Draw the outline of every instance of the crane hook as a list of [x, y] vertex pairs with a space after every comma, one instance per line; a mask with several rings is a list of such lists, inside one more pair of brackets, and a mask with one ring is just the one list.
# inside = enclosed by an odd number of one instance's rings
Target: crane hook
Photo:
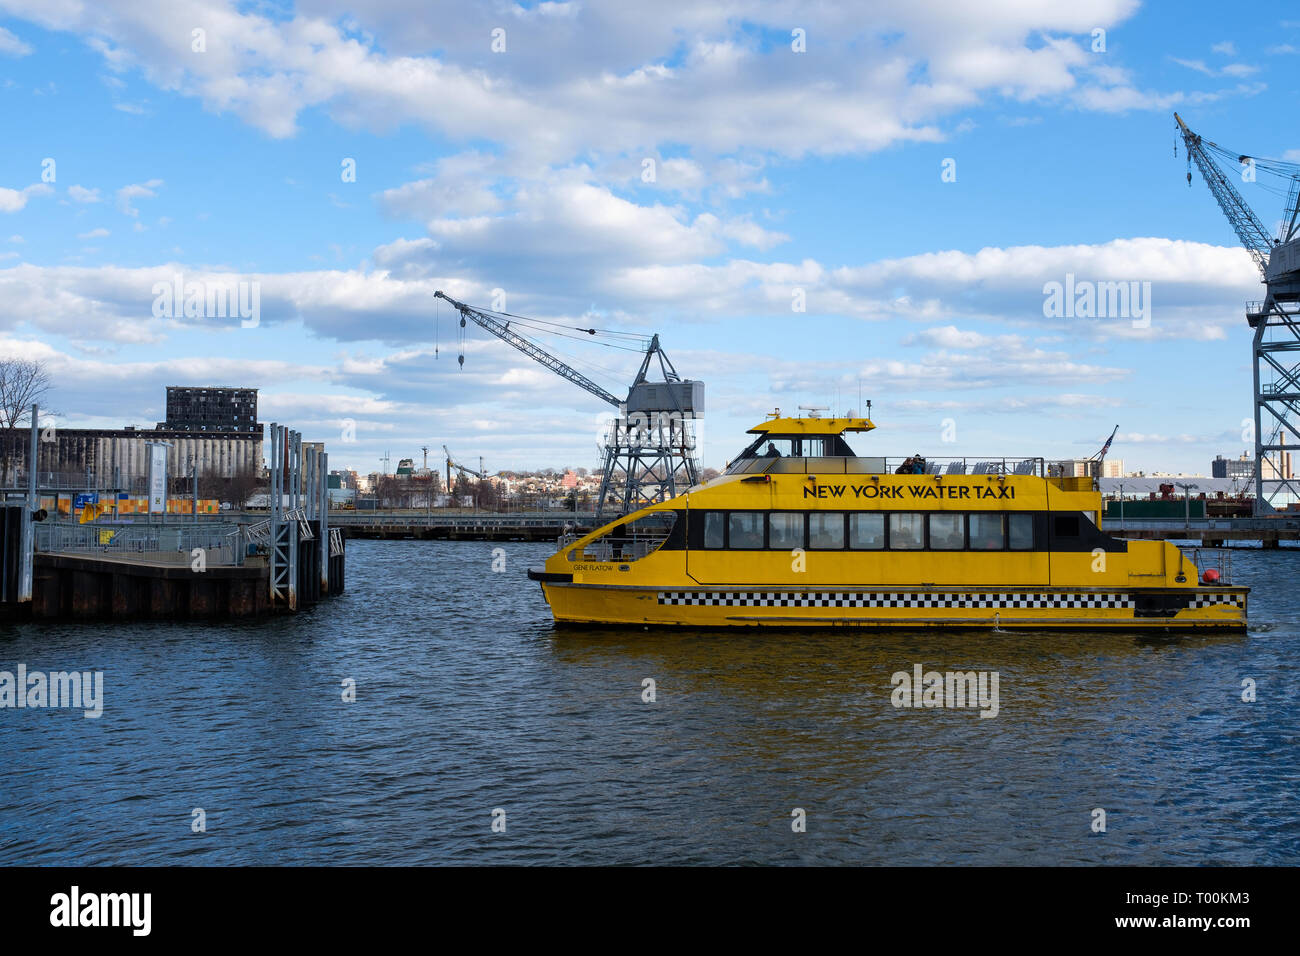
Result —
[[1189, 170], [1186, 175], [1188, 184], [1190, 189], [1192, 182], [1192, 175]]
[[463, 353], [458, 356], [458, 362], [461, 367], [463, 367], [465, 357]]

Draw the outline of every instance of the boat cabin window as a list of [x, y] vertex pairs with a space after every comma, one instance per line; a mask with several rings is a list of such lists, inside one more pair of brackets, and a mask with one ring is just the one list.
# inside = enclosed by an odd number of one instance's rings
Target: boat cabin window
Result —
[[885, 548], [885, 515], [881, 513], [857, 513], [849, 515], [850, 537], [849, 547], [853, 549], [875, 550]]
[[903, 550], [924, 549], [924, 515], [913, 513], [890, 513], [889, 518], [889, 545], [891, 549]]
[[[843, 515], [835, 513], [819, 513], [809, 513], [809, 548], [823, 550], [842, 550], [845, 544]], [[883, 520], [880, 531], [881, 546], [883, 546]]]
[[776, 512], [769, 515], [769, 547], [774, 549], [789, 550], [804, 547], [804, 513]]
[[706, 512], [705, 516], [704, 531], [704, 547], [711, 549], [721, 549], [725, 547], [725, 512]]
[[732, 512], [729, 516], [729, 547], [735, 550], [751, 550], [764, 548], [764, 514], [760, 512]]
[[812, 512], [710, 511], [693, 513], [689, 547], [713, 550], [834, 550], [1029, 551], [1035, 548], [1035, 515], [1031, 513], [990, 513]]
[[994, 513], [973, 513], [969, 517], [970, 549], [975, 550], [1002, 550], [1004, 546], [1006, 516]]
[[1034, 546], [1034, 526], [1033, 515], [1023, 513], [1008, 515], [1009, 537], [1009, 545], [1011, 550], [1032, 550]]
[[961, 550], [965, 548], [965, 530], [966, 518], [965, 514], [945, 513], [937, 513], [929, 515], [929, 536], [930, 548], [934, 550]]

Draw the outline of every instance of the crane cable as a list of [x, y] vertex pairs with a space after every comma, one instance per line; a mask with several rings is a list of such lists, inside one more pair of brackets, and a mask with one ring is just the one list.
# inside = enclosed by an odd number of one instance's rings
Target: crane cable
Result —
[[[593, 327], [588, 328], [487, 309], [474, 309], [479, 313], [501, 318], [508, 327], [519, 325], [536, 335], [549, 335], [571, 339], [621, 351], [642, 354], [648, 350], [651, 336], [639, 333]], [[612, 377], [608, 383], [618, 382], [621, 388], [625, 373], [588, 360], [580, 359], [571, 354], [553, 347], [547, 348], [516, 331], [515, 334], [540, 350], [554, 355], [573, 367], [598, 370]], [[597, 340], [579, 335], [574, 335], [570, 332], [581, 332], [587, 336], [606, 335], [638, 340], [637, 346]], [[463, 311], [460, 316], [459, 349], [458, 365], [463, 369], [466, 320]], [[603, 375], [588, 375], [593, 378], [603, 378]]]
[[1234, 165], [1239, 166], [1248, 160], [1252, 162], [1257, 173], [1262, 173], [1288, 181], [1288, 188], [1282, 188], [1254, 179], [1254, 185], [1271, 194], [1287, 198], [1289, 194], [1289, 181], [1300, 175], [1300, 164], [1283, 160], [1255, 157], [1245, 154], [1235, 153], [1211, 141], [1201, 139], [1200, 144], [1207, 152], [1213, 154], [1223, 161], [1219, 164], [1231, 169]]
[[[603, 379], [608, 376], [603, 387], [614, 385], [614, 390], [623, 387], [627, 372], [613, 369], [587, 359], [581, 359], [567, 351], [550, 346], [546, 348], [531, 339], [516, 332], [515, 334], [540, 350], [562, 360], [571, 367], [588, 370], [588, 377], [595, 379]], [[604, 342], [592, 342], [584, 338], [546, 329], [537, 331], [546, 334], [564, 337], [629, 352], [642, 353], [643, 349], [636, 349]], [[463, 368], [464, 362], [465, 319], [462, 314], [460, 337], [460, 367]], [[601, 374], [591, 373], [592, 368], [598, 370]], [[490, 313], [494, 315], [508, 315], [508, 313]]]
[[618, 330], [599, 328], [587, 328], [579, 326], [572, 326], [565, 323], [552, 322], [547, 320], [515, 315], [507, 312], [497, 312], [489, 310], [478, 310], [489, 314], [501, 316], [518, 321], [525, 321], [583, 332], [589, 335], [603, 334], [633, 338], [646, 339], [650, 338], [646, 334]]
[[588, 339], [554, 329], [533, 327], [527, 324], [529, 320], [523, 319], [516, 319], [509, 322], [511, 326], [518, 325], [540, 334], [548, 334], [571, 339], [605, 347], [624, 351], [642, 353], [648, 343], [648, 339], [642, 339], [643, 345], [639, 347], [633, 347], [614, 343]]

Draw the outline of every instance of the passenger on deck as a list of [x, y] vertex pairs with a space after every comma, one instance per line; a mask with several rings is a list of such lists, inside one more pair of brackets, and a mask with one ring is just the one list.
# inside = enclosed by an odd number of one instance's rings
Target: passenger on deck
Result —
[[917, 454], [910, 460], [912, 463], [912, 474], [925, 474], [926, 461], [921, 455]]

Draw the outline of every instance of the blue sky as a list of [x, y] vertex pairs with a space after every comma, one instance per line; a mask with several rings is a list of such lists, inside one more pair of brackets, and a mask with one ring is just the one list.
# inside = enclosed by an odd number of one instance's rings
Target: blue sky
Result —
[[[1120, 424], [1113, 452], [1131, 468], [1206, 471], [1210, 458], [1249, 447], [1250, 341], [1242, 306], [1263, 288], [1198, 174], [1189, 190], [1182, 146], [1174, 157], [1174, 109], [1207, 138], [1255, 155], [1300, 159], [1295, 117], [1300, 71], [1300, 12], [1290, 3], [1256, 3], [1248, 16], [1225, 16], [1221, 5], [1119, 1], [860, 4], [810, 9], [795, 3], [543, 4], [308, 1], [299, 5], [202, 1], [61, 4], [0, 0], [0, 101], [7, 143], [0, 155], [0, 352], [44, 359], [56, 386], [48, 400], [63, 425], [153, 424], [167, 384], [230, 384], [261, 388], [261, 414], [329, 444], [332, 465], [374, 470], [383, 454], [418, 458], [421, 444], [504, 468], [594, 465], [604, 405], [472, 327], [461, 370], [452, 318], [431, 296], [440, 287], [476, 305], [505, 289], [509, 312], [562, 322], [658, 333], [681, 374], [707, 381], [704, 463], [721, 465], [765, 411], [807, 404], [856, 407], [859, 385], [880, 427], [859, 449], [887, 454], [1087, 456]], [[1070, 273], [1083, 281], [1151, 282], [1151, 321], [1045, 317], [1043, 286]], [[177, 274], [206, 286], [257, 282], [262, 310], [256, 328], [217, 316], [154, 316], [154, 285]], [[632, 378], [635, 353], [545, 338], [612, 391]], [[1239, 184], [1267, 224], [1281, 215], [1282, 199], [1254, 184]], [[505, 52], [491, 50], [494, 29], [505, 30]], [[805, 52], [790, 49], [793, 30], [804, 30]], [[355, 183], [341, 177], [344, 160], [355, 160]]]

